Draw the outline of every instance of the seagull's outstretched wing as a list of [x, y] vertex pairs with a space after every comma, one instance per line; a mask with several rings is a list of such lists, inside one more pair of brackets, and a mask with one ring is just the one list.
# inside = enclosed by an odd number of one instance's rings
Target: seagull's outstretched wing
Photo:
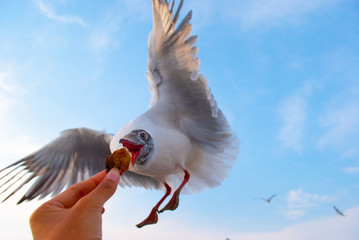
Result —
[[208, 153], [217, 154], [224, 151], [230, 152], [234, 149], [232, 140], [235, 138], [222, 112], [218, 107], [210, 90], [206, 78], [200, 74], [200, 61], [197, 57], [198, 48], [194, 46], [198, 36], [191, 36], [191, 30], [192, 28], [190, 22], [192, 15], [191, 10], [178, 25], [176, 25], [183, 2], [181, 0], [175, 13], [173, 12], [174, 8], [174, 0], [171, 4], [164, 0], [152, 0], [153, 8], [153, 29], [148, 38], [149, 57], [147, 77], [150, 83], [150, 88], [152, 95], [152, 100], [151, 102], [154, 106], [150, 109], [149, 113], [153, 119], [160, 118], [171, 119], [171, 122], [166, 122], [166, 124], [171, 124], [174, 128], [179, 129], [185, 133], [195, 143], [202, 149]]
[[[20, 183], [3, 201], [7, 199], [15, 193], [26, 184], [37, 177], [38, 177], [30, 188], [20, 200], [18, 204], [26, 200], [31, 200], [37, 197], [43, 198], [50, 194], [56, 195], [67, 185], [72, 185], [89, 177], [105, 169], [105, 160], [107, 156], [111, 154], [109, 147], [109, 142], [112, 137], [112, 135], [85, 128], [79, 128], [77, 129], [71, 129], [63, 131], [60, 136], [39, 150], [1, 170], [0, 171], [5, 182], [0, 187], [3, 188], [1, 194], [12, 188], [16, 183]], [[27, 174], [27, 178], [23, 179]]]
[[338, 214], [344, 217], [345, 215], [335, 206], [333, 206], [333, 207], [337, 214]]
[[268, 198], [263, 197], [259, 198], [254, 198], [254, 200], [263, 200], [269, 203], [270, 203], [273, 198], [277, 195], [277, 193], [272, 195]]
[[278, 193], [274, 194], [267, 199], [269, 202], [277, 195], [277, 194]]
[[[111, 154], [109, 147], [109, 143], [113, 135], [85, 128], [79, 128], [77, 129], [70, 129], [62, 132], [60, 136], [34, 153], [10, 165], [0, 171], [1, 175], [0, 178], [3, 182], [0, 188], [0, 195], [11, 189], [12, 190], [3, 201], [5, 201], [33, 179], [35, 180], [31, 187], [20, 200], [18, 204], [26, 200], [31, 200], [37, 197], [43, 198], [50, 194], [55, 195], [59, 193], [66, 185], [70, 186], [78, 182], [82, 181], [99, 172], [105, 169], [106, 157]], [[120, 186], [141, 186], [147, 188], [155, 188], [157, 189], [162, 188], [156, 179], [130, 172], [122, 174]], [[25, 175], [28, 175], [26, 179]]]

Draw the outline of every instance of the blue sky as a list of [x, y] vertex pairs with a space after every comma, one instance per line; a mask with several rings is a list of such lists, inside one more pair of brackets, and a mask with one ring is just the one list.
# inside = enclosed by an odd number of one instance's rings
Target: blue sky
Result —
[[[219, 106], [224, 112], [241, 141], [239, 157], [229, 176], [220, 187], [197, 194], [182, 196], [179, 208], [175, 212], [160, 214], [159, 224], [138, 230], [133, 226], [144, 219], [163, 193], [139, 188], [120, 189], [107, 204], [104, 216], [104, 239], [167, 239], [283, 239], [356, 239], [359, 233], [359, 86], [359, 2], [352, 0], [306, 0], [236, 1], [193, 0], [185, 1], [182, 14], [193, 9], [193, 33], [199, 36], [198, 42], [201, 71], [206, 77]], [[147, 37], [152, 27], [151, 0], [83, 1], [55, 0], [11, 1], [5, 0], [0, 3], [0, 168], [39, 148], [56, 137], [62, 130], [77, 127], [86, 127], [115, 133], [128, 121], [147, 110], [151, 98], [145, 74], [147, 63]], [[14, 206], [21, 193], [0, 206], [2, 236], [11, 239], [27, 239], [31, 236], [27, 218], [43, 201], [37, 201]], [[279, 193], [270, 204], [253, 198], [268, 197], [275, 193]], [[346, 218], [334, 214], [333, 204], [345, 212]]]

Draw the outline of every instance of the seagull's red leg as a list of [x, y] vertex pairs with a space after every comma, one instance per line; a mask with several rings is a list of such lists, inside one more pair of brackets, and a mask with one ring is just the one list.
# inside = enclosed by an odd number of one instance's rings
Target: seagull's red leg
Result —
[[166, 205], [166, 206], [159, 211], [159, 213], [161, 213], [166, 210], [174, 210], [178, 207], [179, 203], [179, 196], [180, 192], [184, 186], [188, 181], [190, 177], [190, 175], [187, 170], [184, 170], [185, 174], [184, 179], [180, 186], [178, 188], [174, 193], [172, 197]]
[[153, 224], [157, 223], [158, 219], [158, 214], [157, 216], [158, 209], [159, 207], [162, 203], [169, 195], [171, 191], [171, 190], [170, 186], [166, 183], [165, 184], [166, 190], [165, 194], [161, 199], [153, 208], [148, 217], [140, 223], [136, 225], [139, 229], [140, 228], [146, 225]]

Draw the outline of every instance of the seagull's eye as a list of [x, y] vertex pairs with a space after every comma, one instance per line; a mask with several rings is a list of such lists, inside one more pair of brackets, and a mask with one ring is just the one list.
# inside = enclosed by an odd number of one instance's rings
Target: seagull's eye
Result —
[[142, 140], [146, 140], [147, 137], [145, 133], [143, 131], [142, 133], [141, 131], [140, 136]]

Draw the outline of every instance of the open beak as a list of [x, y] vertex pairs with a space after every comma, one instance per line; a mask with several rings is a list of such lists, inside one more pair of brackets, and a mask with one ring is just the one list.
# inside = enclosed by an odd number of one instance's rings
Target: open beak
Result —
[[132, 156], [131, 158], [131, 162], [132, 166], [136, 163], [136, 161], [139, 157], [141, 150], [143, 147], [143, 145], [138, 145], [126, 139], [121, 138], [119, 142], [130, 151]]

